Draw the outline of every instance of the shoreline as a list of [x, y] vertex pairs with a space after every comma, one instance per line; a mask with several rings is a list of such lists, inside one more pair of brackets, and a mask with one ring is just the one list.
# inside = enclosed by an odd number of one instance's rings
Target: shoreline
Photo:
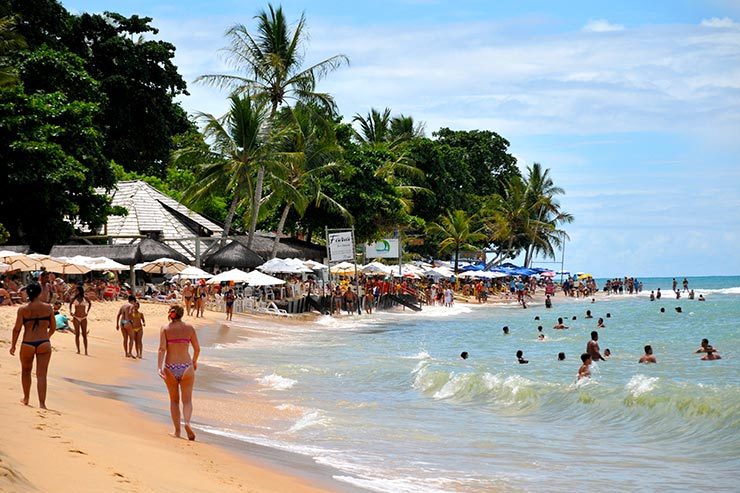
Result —
[[[34, 375], [29, 406], [20, 405], [20, 367], [17, 356], [8, 355], [16, 313], [13, 307], [0, 308], [0, 435], [4, 437], [0, 449], [0, 492], [57, 491], [95, 492], [119, 490], [139, 492], [172, 491], [276, 492], [291, 491], [299, 492], [346, 491], [350, 488], [334, 487], [331, 475], [322, 480], [321, 474], [310, 474], [305, 470], [289, 471], [252, 453], [238, 454], [203, 432], [197, 442], [171, 438], [164, 385], [157, 381], [136, 381], [139, 363], [156, 365], [156, 344], [160, 323], [166, 319], [167, 304], [141, 304], [148, 323], [145, 333], [146, 361], [127, 360], [122, 354], [120, 334], [112, 329], [120, 303], [95, 302], [89, 317], [90, 357], [75, 355], [74, 334], [57, 332], [52, 338], [53, 351], [48, 380], [47, 410], [38, 409]], [[119, 396], [130, 381], [143, 392], [160, 393], [164, 401], [164, 423]], [[210, 311], [206, 319], [193, 321], [200, 332], [205, 324], [219, 322]], [[197, 413], [199, 388], [196, 382], [195, 404]]]

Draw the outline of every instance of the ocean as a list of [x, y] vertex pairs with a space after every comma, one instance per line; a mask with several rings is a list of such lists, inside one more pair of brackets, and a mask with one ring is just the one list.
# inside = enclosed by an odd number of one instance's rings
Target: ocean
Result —
[[[404, 311], [320, 319], [318, 323], [285, 327], [277, 320], [258, 326], [229, 322], [228, 342], [205, 342], [200, 361], [219, 383], [215, 388], [195, 389], [195, 422], [199, 429], [246, 444], [253, 443], [305, 455], [319, 464], [331, 466], [338, 482], [374, 491], [397, 492], [572, 491], [583, 488], [611, 491], [737, 490], [740, 467], [740, 277], [689, 277], [690, 287], [707, 298], [705, 302], [674, 299], [670, 278], [645, 278], [641, 295], [600, 296], [597, 300], [565, 300], [559, 292], [552, 308], [455, 304], [453, 308], [427, 307], [420, 313]], [[239, 418], [240, 414], [197, 409], [208, 393], [226, 392], [238, 402], [265, 401], [275, 410], [257, 419]], [[610, 348], [611, 359], [594, 364], [592, 379], [575, 382], [580, 359], [598, 317], [605, 317], [606, 327], [599, 330], [601, 349]], [[723, 359], [703, 362], [695, 351], [706, 337]], [[645, 344], [651, 344], [659, 364], [638, 365]], [[649, 302], [649, 292], [659, 287], [664, 292], [661, 301]], [[557, 317], [564, 317], [569, 330], [553, 330]], [[529, 364], [518, 364], [514, 353], [521, 349]], [[537, 340], [537, 325], [543, 325], [546, 340]], [[585, 310], [591, 310], [595, 319], [584, 319]], [[558, 352], [566, 352], [566, 361], [557, 361]], [[470, 353], [467, 361], [459, 358], [462, 351]], [[503, 325], [510, 327], [510, 335], [502, 334]]]

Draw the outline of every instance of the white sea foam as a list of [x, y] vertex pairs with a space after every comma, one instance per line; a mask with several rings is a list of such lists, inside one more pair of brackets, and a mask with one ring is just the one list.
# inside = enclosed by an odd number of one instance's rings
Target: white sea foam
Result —
[[625, 386], [625, 388], [634, 398], [654, 390], [659, 379], [658, 377], [650, 377], [640, 374], [635, 374]]
[[431, 357], [427, 351], [423, 350], [418, 353], [414, 355], [410, 356], [402, 356], [403, 359], [420, 360], [428, 359], [431, 358]]
[[389, 478], [360, 478], [352, 476], [338, 475], [333, 475], [334, 479], [355, 485], [368, 490], [384, 493], [388, 492], [411, 493], [445, 493], [453, 490], [444, 487], [444, 484], [459, 484], [458, 482], [444, 478], [437, 478], [434, 482], [442, 483], [441, 488], [433, 487], [430, 480], [421, 481], [417, 478], [410, 477], [393, 479]]
[[322, 414], [319, 410], [309, 410], [302, 415], [287, 432], [294, 433], [309, 427], [318, 426], [327, 426], [331, 423], [331, 419]]
[[274, 373], [271, 374], [257, 379], [256, 380], [259, 384], [274, 390], [286, 390], [292, 388], [298, 381], [289, 378], [283, 377]]

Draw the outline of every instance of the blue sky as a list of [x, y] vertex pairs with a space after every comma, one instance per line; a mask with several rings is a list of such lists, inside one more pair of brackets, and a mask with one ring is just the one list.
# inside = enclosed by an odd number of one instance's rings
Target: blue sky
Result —
[[[352, 65], [329, 76], [319, 88], [333, 94], [345, 119], [385, 106], [426, 123], [427, 134], [441, 127], [494, 130], [509, 140], [523, 170], [534, 161], [543, 164], [566, 193], [560, 204], [577, 219], [568, 229], [571, 239], [566, 246], [565, 269], [591, 272], [598, 277], [615, 275], [670, 276], [740, 274], [740, 111], [740, 2], [727, 0], [701, 1], [460, 1], [409, 0], [365, 2], [282, 2], [290, 20], [306, 12], [310, 34], [307, 64], [341, 52], [349, 57]], [[200, 74], [229, 72], [217, 51], [225, 46], [224, 31], [236, 22], [251, 26], [253, 16], [268, 3], [230, 0], [199, 2], [187, 0], [77, 0], [62, 2], [72, 12], [114, 12], [152, 16], [161, 38], [176, 44], [176, 63], [188, 83], [191, 96], [181, 100], [188, 112], [224, 113], [226, 93], [191, 83]]]

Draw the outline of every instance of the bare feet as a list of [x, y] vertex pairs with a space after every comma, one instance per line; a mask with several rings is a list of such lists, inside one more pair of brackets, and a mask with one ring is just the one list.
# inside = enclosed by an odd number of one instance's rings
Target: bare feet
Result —
[[26, 398], [22, 398], [20, 401], [21, 404], [27, 406], [28, 406], [28, 404], [29, 400]]
[[186, 424], [184, 427], [188, 437], [188, 440], [193, 441], [195, 441], [195, 434], [189, 424]]
[[47, 406], [46, 408], [45, 404], [40, 404], [39, 408], [40, 407], [42, 409], [47, 410]]

